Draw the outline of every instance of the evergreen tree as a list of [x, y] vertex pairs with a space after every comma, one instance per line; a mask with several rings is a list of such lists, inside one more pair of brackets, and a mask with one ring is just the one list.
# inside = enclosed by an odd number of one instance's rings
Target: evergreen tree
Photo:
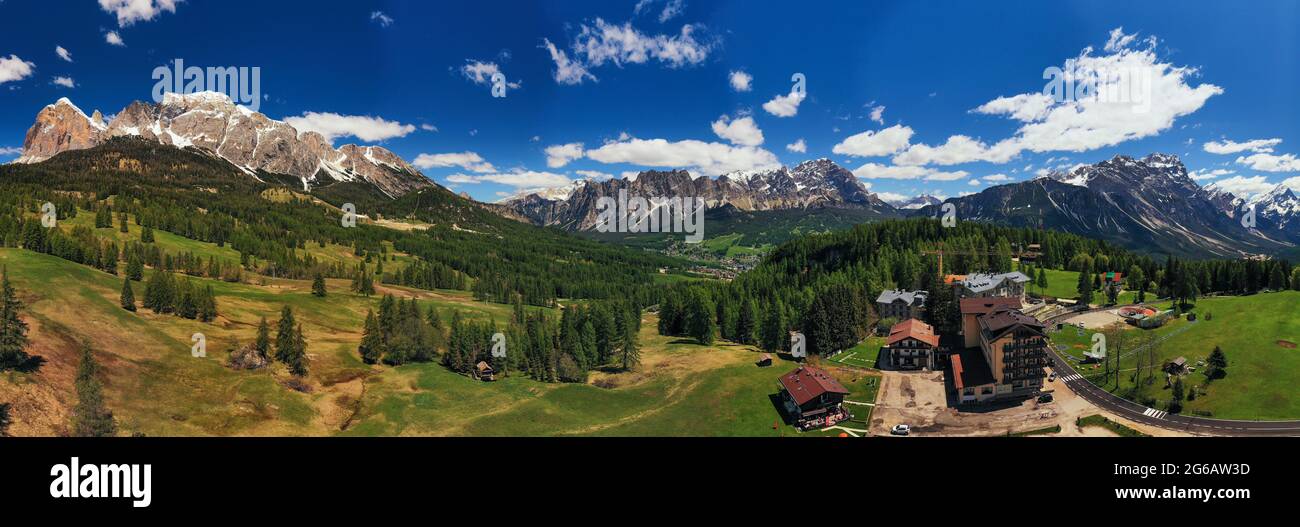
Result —
[[1141, 267], [1135, 264], [1129, 268], [1127, 280], [1130, 289], [1136, 290], [1136, 302], [1141, 303], [1145, 302], [1145, 294], [1147, 290], [1147, 280]]
[[325, 297], [327, 293], [326, 290], [326, 284], [323, 276], [319, 271], [315, 275], [312, 286], [312, 295], [319, 297]]
[[1078, 282], [1076, 290], [1079, 296], [1079, 303], [1085, 306], [1092, 303], [1093, 297], [1091, 261], [1086, 259], [1082, 264], [1079, 274]]
[[152, 228], [148, 226], [144, 226], [141, 231], [141, 243], [150, 244], [154, 243], [154, 234]]
[[126, 277], [120, 296], [120, 304], [123, 309], [133, 312], [137, 309], [135, 304], [134, 295], [131, 286], [131, 280]]
[[269, 332], [269, 325], [266, 318], [263, 316], [260, 321], [255, 342], [255, 348], [260, 357], [268, 361], [271, 359], [270, 352], [271, 344]]
[[306, 352], [307, 344], [303, 332], [302, 324], [298, 324], [294, 331], [293, 338], [293, 343], [290, 354], [285, 361], [289, 368], [290, 373], [298, 377], [303, 377], [308, 374], [307, 359]]
[[217, 307], [215, 299], [215, 294], [210, 284], [205, 286], [201, 291], [202, 293], [199, 298], [198, 307], [198, 319], [203, 322], [211, 322], [217, 315]]
[[1206, 374], [1208, 378], [1215, 379], [1223, 377], [1226, 373], [1226, 368], [1228, 365], [1226, 355], [1219, 346], [1216, 346], [1207, 361], [1207, 369]]
[[787, 329], [784, 319], [782, 307], [778, 304], [773, 306], [769, 309], [763, 325], [761, 342], [763, 351], [774, 352], [783, 348], [787, 333]]
[[622, 370], [629, 371], [640, 364], [640, 355], [636, 325], [634, 321], [630, 320], [630, 316], [620, 313], [615, 319], [615, 326], [618, 332], [617, 347], [617, 353], [621, 356]]
[[1171, 401], [1169, 407], [1170, 413], [1177, 413], [1181, 411], [1185, 397], [1184, 386], [1181, 377], [1175, 379], [1171, 392]]
[[[702, 345], [711, 345], [714, 341], [716, 331], [715, 316], [715, 309], [703, 289], [692, 288], [686, 308], [686, 333]], [[616, 317], [615, 323], [619, 322]]]
[[74, 385], [79, 400], [72, 413], [72, 425], [73, 435], [79, 437], [110, 437], [116, 435], [116, 426], [112, 412], [107, 409], [103, 399], [102, 386], [98, 376], [98, 366], [88, 345], [83, 344], [81, 356]]
[[756, 342], [755, 335], [757, 334], [758, 324], [756, 308], [752, 299], [746, 299], [741, 305], [735, 332], [734, 340], [742, 344], [753, 344]]
[[1039, 289], [1039, 295], [1045, 295], [1045, 289], [1049, 286], [1048, 281], [1047, 275], [1044, 268], [1040, 267], [1037, 272], [1037, 285]]
[[286, 305], [282, 310], [280, 319], [278, 323], [278, 328], [275, 343], [275, 359], [287, 363], [293, 356], [295, 352], [295, 331], [297, 325], [291, 308]]
[[363, 335], [359, 348], [359, 352], [363, 361], [367, 364], [376, 364], [382, 359], [383, 353], [383, 344], [380, 338], [380, 332], [377, 319], [372, 309], [368, 311], [364, 326]]
[[123, 233], [127, 233], [129, 232], [127, 219], [127, 215], [124, 211], [119, 214], [119, 232]]
[[28, 343], [27, 333], [28, 329], [26, 322], [21, 319], [20, 314], [23, 307], [9, 279], [6, 266], [0, 279], [0, 370], [15, 368], [27, 363], [30, 359], [25, 350]]

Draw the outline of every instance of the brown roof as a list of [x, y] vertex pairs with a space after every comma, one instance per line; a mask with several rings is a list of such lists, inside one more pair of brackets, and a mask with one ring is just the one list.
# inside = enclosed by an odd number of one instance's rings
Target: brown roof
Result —
[[1045, 327], [1038, 319], [1014, 310], [1003, 309], [978, 317], [980, 328], [995, 337], [1016, 326], [1025, 326], [1041, 333]]
[[990, 297], [988, 298], [969, 298], [961, 299], [959, 303], [960, 310], [963, 315], [970, 314], [983, 315], [1001, 309], [1020, 309], [1022, 305], [1019, 298]]
[[490, 365], [484, 361], [481, 361], [476, 364], [476, 369], [481, 372], [491, 369]]
[[828, 373], [821, 369], [809, 366], [800, 366], [800, 367], [782, 376], [780, 382], [784, 389], [789, 393], [796, 403], [801, 406], [808, 402], [817, 398], [826, 393], [850, 394], [848, 390]]
[[767, 353], [765, 353], [761, 355], [760, 354], [759, 361], [767, 361], [772, 360], [772, 356]]
[[932, 326], [916, 319], [910, 319], [896, 324], [891, 328], [887, 343], [891, 346], [898, 342], [908, 338], [912, 338], [930, 345], [931, 346], [937, 346], [939, 342], [939, 337], [935, 334]]

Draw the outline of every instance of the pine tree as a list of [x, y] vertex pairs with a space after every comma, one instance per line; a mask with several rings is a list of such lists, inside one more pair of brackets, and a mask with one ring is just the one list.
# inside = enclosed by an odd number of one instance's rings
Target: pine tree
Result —
[[303, 332], [302, 324], [299, 324], [294, 331], [291, 353], [285, 361], [289, 368], [290, 373], [299, 377], [305, 377], [308, 373], [306, 350], [307, 344]]
[[268, 361], [271, 359], [270, 354], [271, 343], [269, 333], [269, 325], [266, 318], [262, 317], [258, 327], [255, 343], [255, 348], [260, 357]]
[[1047, 275], [1044, 268], [1039, 267], [1037, 277], [1037, 285], [1039, 289], [1039, 295], [1045, 295], [1045, 291], [1048, 286], [1048, 280]]
[[738, 318], [735, 334], [735, 341], [744, 344], [754, 344], [758, 325], [756, 308], [752, 299], [747, 298], [742, 302]]
[[119, 231], [122, 233], [127, 233], [129, 232], [127, 219], [127, 215], [124, 211], [119, 214]]
[[1226, 355], [1219, 346], [1216, 346], [1207, 361], [1208, 365], [1206, 374], [1210, 379], [1214, 379], [1222, 377], [1226, 374], [1226, 368], [1228, 365]]
[[152, 228], [148, 226], [144, 226], [141, 231], [141, 243], [150, 244], [154, 243], [154, 234]]
[[1181, 411], [1185, 397], [1185, 392], [1183, 383], [1181, 377], [1175, 379], [1171, 392], [1171, 401], [1169, 407], [1171, 413], [1176, 413]]
[[22, 306], [9, 279], [6, 266], [0, 279], [0, 370], [18, 367], [28, 362], [30, 358], [25, 349], [28, 343], [27, 333], [28, 329], [26, 322], [21, 319], [20, 314]]
[[711, 345], [714, 341], [716, 330], [715, 318], [716, 314], [714, 306], [709, 300], [703, 290], [692, 288], [690, 294], [686, 308], [687, 334], [702, 345]]
[[764, 351], [773, 352], [783, 348], [787, 329], [784, 318], [783, 309], [779, 304], [774, 304], [769, 309], [763, 325], [762, 333], [761, 346]]
[[621, 313], [615, 320], [615, 325], [618, 330], [617, 350], [621, 357], [622, 367], [624, 371], [629, 371], [633, 368], [640, 365], [640, 354], [638, 340], [637, 330], [633, 321], [629, 320], [629, 317]]
[[278, 323], [278, 328], [275, 343], [275, 359], [279, 361], [287, 363], [294, 353], [296, 324], [292, 310], [287, 304], [282, 310], [280, 319]]
[[327, 293], [326, 290], [326, 284], [323, 276], [319, 271], [315, 275], [312, 286], [312, 295], [319, 297], [325, 297]]
[[134, 281], [141, 281], [143, 278], [143, 264], [138, 255], [133, 250], [127, 260], [126, 274], [127, 278]]
[[131, 281], [128, 277], [124, 282], [120, 297], [120, 304], [123, 309], [133, 312], [137, 309], [135, 304], [134, 295], [131, 286]]
[[1091, 304], [1093, 299], [1093, 290], [1091, 282], [1092, 278], [1091, 265], [1091, 261], [1085, 260], [1079, 274], [1076, 290], [1079, 296], [1079, 300], [1080, 304], [1085, 305]]
[[198, 305], [198, 319], [203, 322], [211, 322], [217, 315], [217, 307], [215, 299], [215, 295], [211, 285], [207, 285], [202, 291]]
[[116, 426], [112, 412], [108, 410], [104, 403], [101, 383], [98, 378], [98, 366], [88, 345], [83, 344], [81, 360], [77, 372], [75, 386], [78, 402], [72, 413], [72, 423], [73, 435], [79, 437], [110, 437], [116, 435]]
[[384, 350], [377, 318], [372, 310], [368, 310], [367, 316], [365, 320], [363, 334], [359, 348], [359, 352], [362, 359], [366, 364], [376, 364], [382, 359]]

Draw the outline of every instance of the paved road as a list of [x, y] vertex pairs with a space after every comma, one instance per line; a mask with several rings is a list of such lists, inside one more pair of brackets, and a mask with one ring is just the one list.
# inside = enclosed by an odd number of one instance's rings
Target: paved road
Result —
[[[1058, 376], [1057, 382], [1062, 382], [1087, 401], [1101, 408], [1130, 420], [1149, 425], [1171, 430], [1196, 434], [1250, 436], [1300, 436], [1300, 420], [1282, 421], [1258, 421], [1228, 420], [1170, 414], [1129, 401], [1097, 387], [1072, 368], [1068, 360], [1053, 346], [1049, 346], [1056, 365], [1054, 369]], [[1048, 319], [1045, 323], [1053, 324], [1060, 320], [1085, 311], [1076, 311]], [[1118, 306], [1103, 309], [1115, 309]]]

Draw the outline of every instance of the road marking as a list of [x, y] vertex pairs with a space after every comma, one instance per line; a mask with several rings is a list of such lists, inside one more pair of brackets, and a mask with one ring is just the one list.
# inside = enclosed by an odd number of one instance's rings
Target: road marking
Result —
[[1163, 419], [1167, 414], [1167, 412], [1162, 411], [1151, 408], [1148, 408], [1144, 413], [1145, 416], [1151, 417], [1157, 419]]
[[1062, 377], [1062, 380], [1066, 382], [1072, 382], [1083, 378], [1079, 373], [1073, 373]]

